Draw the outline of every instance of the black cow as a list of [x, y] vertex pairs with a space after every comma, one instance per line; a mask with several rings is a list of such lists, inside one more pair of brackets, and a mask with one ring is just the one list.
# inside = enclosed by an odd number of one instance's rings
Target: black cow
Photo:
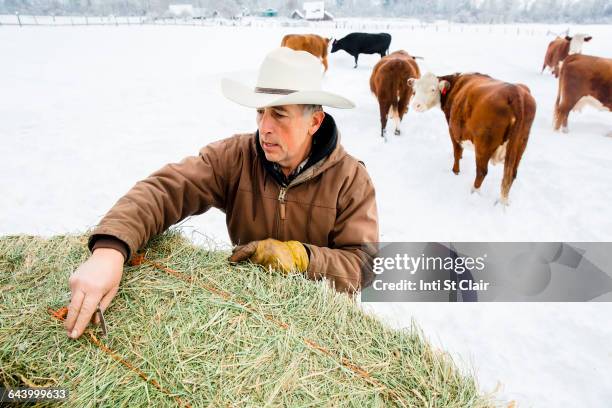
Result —
[[357, 67], [359, 53], [369, 54], [373, 54], [377, 53], [381, 55], [381, 58], [388, 54], [388, 52], [391, 40], [391, 35], [387, 33], [372, 34], [368, 33], [352, 33], [339, 40], [333, 40], [331, 52], [333, 53], [339, 50], [344, 50], [349, 54], [353, 56], [355, 60], [355, 69]]

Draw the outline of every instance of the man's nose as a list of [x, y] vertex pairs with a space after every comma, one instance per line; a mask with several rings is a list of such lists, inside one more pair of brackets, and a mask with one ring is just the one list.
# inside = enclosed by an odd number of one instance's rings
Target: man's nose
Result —
[[272, 120], [270, 112], [268, 109], [265, 109], [263, 113], [260, 116], [258, 125], [260, 133], [267, 133], [271, 132], [272, 128]]

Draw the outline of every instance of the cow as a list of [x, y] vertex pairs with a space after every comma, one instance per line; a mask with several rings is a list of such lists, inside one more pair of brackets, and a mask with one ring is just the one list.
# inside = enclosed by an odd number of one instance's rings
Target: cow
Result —
[[408, 82], [409, 78], [419, 78], [420, 74], [419, 68], [413, 57], [403, 50], [399, 50], [385, 56], [375, 65], [370, 78], [370, 88], [378, 100], [380, 113], [381, 129], [381, 137], [386, 138], [386, 127], [388, 114], [393, 118], [395, 125], [395, 135], [400, 135], [399, 124], [408, 109], [408, 104], [412, 93], [412, 89]]
[[283, 37], [281, 44], [281, 46], [290, 48], [296, 50], [302, 50], [310, 53], [321, 60], [326, 72], [328, 68], [327, 55], [328, 57], [328, 47], [330, 38], [325, 38], [315, 34], [307, 34], [303, 35], [297, 34], [288, 34]]
[[549, 67], [555, 77], [559, 77], [559, 70], [560, 66], [566, 57], [569, 55], [582, 53], [582, 44], [589, 41], [593, 38], [586, 34], [576, 34], [573, 37], [567, 36], [563, 38], [557, 37], [549, 43], [545, 56], [545, 57], [541, 72], [543, 72], [546, 67]]
[[522, 84], [513, 84], [500, 81], [479, 73], [459, 73], [438, 77], [428, 72], [419, 79], [411, 79], [407, 81], [412, 85], [414, 92], [412, 105], [416, 112], [423, 112], [435, 106], [440, 106], [447, 120], [454, 153], [454, 160], [452, 171], [456, 174], [460, 172], [459, 164], [464, 147], [473, 147], [475, 151], [476, 165], [476, 176], [471, 192], [479, 190], [488, 170], [489, 160], [493, 165], [504, 162], [504, 170], [501, 188], [501, 197], [496, 201], [507, 207], [509, 191], [516, 176], [519, 163], [526, 147], [536, 110], [536, 103], [528, 87]]
[[562, 66], [559, 79], [558, 92], [554, 112], [554, 130], [561, 130], [567, 133], [567, 122], [570, 111], [580, 111], [585, 105], [590, 105], [598, 109], [612, 111], [612, 59], [579, 54], [567, 56]]
[[355, 61], [355, 69], [358, 65], [358, 58], [360, 53], [369, 54], [380, 54], [381, 58], [387, 55], [391, 41], [391, 35], [387, 33], [372, 34], [368, 33], [352, 33], [340, 39], [333, 41], [332, 46], [331, 53], [334, 53], [339, 50], [343, 50], [354, 57]]

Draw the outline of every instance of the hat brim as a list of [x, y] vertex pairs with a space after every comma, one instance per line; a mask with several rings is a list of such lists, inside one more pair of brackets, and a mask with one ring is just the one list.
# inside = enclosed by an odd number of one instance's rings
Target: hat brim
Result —
[[324, 91], [297, 91], [287, 95], [256, 93], [254, 89], [236, 81], [227, 78], [223, 78], [221, 83], [222, 91], [225, 97], [236, 103], [247, 107], [256, 108], [260, 108], [284, 105], [301, 104], [309, 104], [320, 105], [344, 109], [350, 109], [355, 107], [355, 104], [350, 100], [339, 95]]

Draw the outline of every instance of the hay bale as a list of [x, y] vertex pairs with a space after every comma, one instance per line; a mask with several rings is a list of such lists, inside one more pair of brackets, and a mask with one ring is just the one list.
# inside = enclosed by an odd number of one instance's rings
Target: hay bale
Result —
[[[162, 392], [104, 352], [84, 335], [78, 340], [69, 340], [61, 323], [48, 314], [47, 307], [59, 308], [69, 301], [68, 275], [89, 256], [84, 236], [59, 236], [48, 239], [26, 236], [0, 237], [0, 385], [7, 387], [32, 385], [69, 388], [69, 406], [101, 405], [110, 406], [177, 406], [177, 397], [193, 406], [424, 406], [447, 407], [490, 406], [490, 401], [479, 393], [473, 378], [461, 374], [447, 356], [434, 352], [418, 332], [392, 330], [364, 313], [347, 297], [297, 275], [288, 277], [264, 271], [252, 265], [229, 266], [226, 252], [209, 252], [193, 245], [176, 233], [167, 233], [152, 241], [145, 256], [194, 278], [188, 283], [147, 264], [125, 269], [119, 293], [105, 314], [110, 334], [101, 341], [169, 393]], [[228, 293], [227, 298], [204, 288], [205, 284]]]

